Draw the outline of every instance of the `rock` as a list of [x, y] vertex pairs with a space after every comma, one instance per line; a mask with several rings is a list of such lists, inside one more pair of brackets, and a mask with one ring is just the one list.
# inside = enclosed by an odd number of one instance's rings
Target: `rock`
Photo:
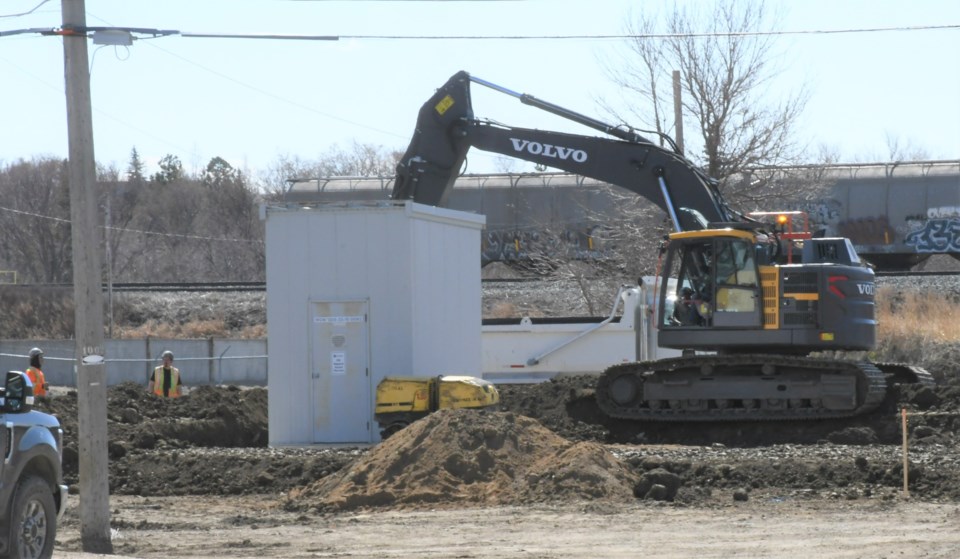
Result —
[[127, 407], [129, 408], [124, 408], [118, 411], [117, 414], [118, 421], [129, 424], [138, 424], [141, 420], [141, 415], [137, 409]]
[[647, 499], [658, 501], [668, 501], [668, 489], [664, 485], [658, 484], [654, 484], [647, 493], [645, 497]]
[[144, 432], [136, 435], [133, 443], [136, 448], [143, 449], [151, 449], [156, 447], [157, 439], [154, 433]]
[[114, 460], [119, 459], [123, 457], [127, 454], [127, 450], [126, 446], [122, 443], [114, 441], [108, 441], [108, 452], [109, 458]]
[[871, 427], [850, 427], [845, 429], [831, 433], [827, 437], [828, 441], [835, 444], [848, 445], [866, 445], [875, 444], [879, 441], [876, 433]]
[[643, 458], [641, 464], [644, 470], [650, 471], [655, 469], [662, 468], [665, 461], [664, 461], [663, 457], [656, 455], [651, 455]]
[[935, 436], [939, 434], [938, 430], [930, 426], [926, 425], [917, 425], [913, 430], [912, 436], [917, 439], [922, 439]]
[[733, 500], [736, 502], [744, 502], [748, 501], [749, 497], [749, 493], [744, 489], [736, 489], [733, 494]]
[[905, 394], [907, 401], [915, 405], [922, 410], [927, 410], [940, 404], [941, 400], [940, 396], [929, 386], [923, 386], [914, 389]]
[[679, 476], [661, 468], [657, 468], [643, 474], [634, 489], [634, 495], [638, 498], [654, 498], [650, 494], [654, 486], [658, 485], [663, 486], [663, 499], [655, 499], [659, 500], [673, 501], [683, 481]]

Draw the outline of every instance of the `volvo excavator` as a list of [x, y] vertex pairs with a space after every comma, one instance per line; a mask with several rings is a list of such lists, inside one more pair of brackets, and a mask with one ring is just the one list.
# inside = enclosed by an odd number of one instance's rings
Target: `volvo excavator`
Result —
[[[874, 272], [859, 259], [850, 240], [843, 238], [819, 238], [796, 228], [796, 211], [753, 216], [738, 212], [726, 203], [716, 181], [704, 174], [664, 135], [665, 148], [626, 126], [614, 126], [526, 94], [518, 93], [461, 71], [450, 78], [420, 109], [414, 135], [398, 166], [392, 198], [442, 207], [471, 147], [497, 153], [607, 182], [646, 198], [665, 211], [674, 226], [662, 249], [655, 318], [660, 346], [682, 350], [682, 357], [612, 365], [599, 376], [595, 395], [601, 411], [614, 418], [653, 421], [794, 420], [848, 417], [868, 412], [881, 404], [891, 383], [934, 383], [928, 372], [912, 366], [809, 356], [821, 352], [872, 350], [875, 344]], [[601, 137], [513, 127], [474, 117], [471, 99], [472, 82], [518, 98], [522, 102], [606, 134]]]

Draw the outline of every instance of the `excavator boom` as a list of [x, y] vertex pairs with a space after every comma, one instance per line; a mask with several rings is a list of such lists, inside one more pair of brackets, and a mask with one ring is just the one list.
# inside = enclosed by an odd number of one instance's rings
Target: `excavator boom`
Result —
[[[420, 203], [442, 206], [460, 171], [469, 149], [475, 148], [533, 162], [606, 182], [626, 189], [651, 201], [670, 215], [677, 231], [704, 229], [711, 223], [749, 220], [729, 210], [712, 180], [706, 176], [680, 154], [657, 145], [631, 130], [613, 126], [525, 94], [519, 94], [459, 71], [420, 108], [415, 133], [397, 168], [397, 176], [392, 198], [411, 199]], [[612, 136], [616, 139], [505, 126], [475, 119], [469, 90], [472, 81], [516, 97], [526, 104], [536, 107]]]

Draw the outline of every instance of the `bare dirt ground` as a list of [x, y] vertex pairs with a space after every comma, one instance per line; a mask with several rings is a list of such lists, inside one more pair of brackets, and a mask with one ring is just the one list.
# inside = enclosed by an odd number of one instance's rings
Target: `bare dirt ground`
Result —
[[[486, 412], [442, 412], [420, 421], [373, 448], [269, 448], [267, 444], [267, 391], [262, 388], [194, 386], [183, 399], [157, 400], [140, 385], [126, 384], [109, 388], [108, 408], [112, 542], [117, 555], [132, 557], [445, 557], [453, 558], [568, 557], [784, 557], [813, 556], [847, 558], [960, 557], [960, 345], [949, 342], [926, 347], [921, 363], [941, 382], [937, 387], [897, 386], [877, 411], [849, 420], [777, 423], [667, 424], [610, 421], [599, 413], [593, 395], [595, 377], [568, 377], [537, 385], [501, 385], [501, 408]], [[95, 557], [81, 552], [77, 486], [77, 392], [58, 387], [53, 398], [39, 402], [38, 408], [59, 415], [65, 431], [64, 469], [73, 499], [58, 533], [55, 557], [77, 559]], [[899, 411], [909, 409], [909, 498], [904, 497]], [[917, 362], [889, 350], [875, 357], [886, 360]], [[175, 309], [199, 305], [193, 300]]]
[[[111, 510], [114, 552], [130, 557], [633, 557], [650, 552], [662, 557], [897, 557], [957, 557], [960, 552], [960, 453], [957, 443], [960, 388], [950, 380], [935, 389], [902, 390], [881, 409], [852, 423], [817, 422], [792, 428], [733, 424], [679, 428], [637, 423], [612, 430], [592, 413], [589, 378], [575, 377], [538, 385], [504, 387], [501, 412], [454, 411], [434, 413], [373, 448], [273, 449], [266, 447], [266, 392], [261, 388], [199, 387], [175, 402], [156, 399], [134, 384], [112, 387], [109, 396]], [[67, 435], [66, 469], [68, 482], [76, 485], [76, 395], [67, 391], [40, 405], [62, 417]], [[78, 498], [75, 494], [58, 536], [55, 557], [91, 557], [80, 552]], [[895, 410], [902, 404], [911, 410], [910, 499], [902, 495], [903, 470]]]
[[[884, 558], [956, 558], [960, 547], [960, 511], [956, 505], [899, 500], [859, 502], [784, 497], [772, 494], [737, 503], [721, 492], [710, 506], [686, 507], [647, 502], [614, 505], [585, 502], [546, 505], [419, 510], [382, 510], [314, 515], [276, 509], [276, 500], [267, 496], [217, 497], [113, 497], [114, 549], [118, 555], [148, 558], [171, 557], [213, 558], [234, 557], [472, 558], [481, 559], [596, 557], [613, 558], [657, 557], [664, 558], [779, 558], [816, 557], [873, 559]], [[64, 551], [77, 548], [77, 527], [70, 523], [63, 528], [54, 557], [65, 559], [90, 559], [96, 555]]]

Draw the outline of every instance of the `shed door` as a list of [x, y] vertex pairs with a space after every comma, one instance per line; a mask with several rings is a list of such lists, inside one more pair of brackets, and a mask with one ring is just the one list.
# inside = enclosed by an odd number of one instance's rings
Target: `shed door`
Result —
[[315, 443], [338, 443], [371, 442], [372, 413], [370, 408], [371, 396], [369, 362], [368, 301], [363, 301], [311, 302], [312, 330], [311, 368], [312, 374], [313, 430]]

